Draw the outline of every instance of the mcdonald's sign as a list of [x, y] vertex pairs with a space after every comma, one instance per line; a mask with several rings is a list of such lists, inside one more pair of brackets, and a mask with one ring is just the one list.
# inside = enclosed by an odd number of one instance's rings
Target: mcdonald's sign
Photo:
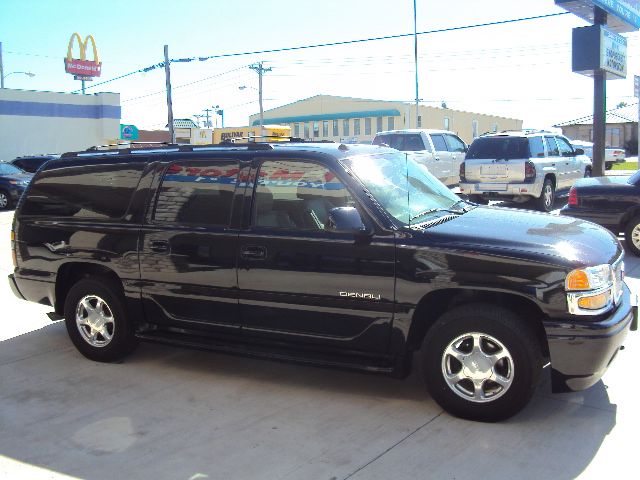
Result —
[[[72, 74], [82, 77], [99, 77], [101, 73], [101, 63], [99, 59], [95, 41], [92, 35], [87, 35], [83, 43], [79, 33], [74, 33], [71, 37], [68, 46], [67, 55], [64, 60], [66, 72]], [[89, 41], [91, 42], [93, 50], [93, 60], [87, 60], [86, 54]], [[76, 40], [79, 46], [80, 52], [80, 58], [73, 58], [73, 47]]]

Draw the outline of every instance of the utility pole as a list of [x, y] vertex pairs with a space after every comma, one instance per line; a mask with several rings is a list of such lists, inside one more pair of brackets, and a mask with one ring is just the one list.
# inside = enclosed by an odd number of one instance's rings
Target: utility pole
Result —
[[172, 144], [176, 143], [176, 141], [172, 105], [171, 88], [170, 71], [170, 65], [168, 51], [168, 45], [164, 45], [165, 68], [166, 80], [167, 101], [168, 111], [168, 122], [170, 135]]
[[263, 74], [272, 71], [272, 67], [264, 68], [263, 65], [263, 61], [259, 62], [251, 65], [248, 67], [258, 73], [259, 79], [259, 87], [258, 91], [259, 95], [260, 121], [260, 137], [264, 136], [264, 126], [263, 103], [263, 91], [262, 80]]
[[4, 90], [4, 71], [2, 55], [2, 42], [0, 42], [0, 88]]
[[205, 118], [205, 125], [204, 123], [205, 128], [211, 128], [212, 126], [210, 119], [210, 112], [212, 112], [212, 110], [208, 108], [204, 109], [203, 112], [205, 112], [205, 115], [203, 115]]

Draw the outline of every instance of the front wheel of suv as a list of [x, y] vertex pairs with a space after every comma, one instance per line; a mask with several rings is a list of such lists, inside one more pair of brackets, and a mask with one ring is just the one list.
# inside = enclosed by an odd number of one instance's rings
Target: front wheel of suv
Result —
[[555, 190], [553, 181], [549, 178], [545, 178], [540, 197], [536, 200], [536, 205], [538, 209], [544, 212], [548, 212], [552, 211], [555, 199]]
[[443, 314], [427, 333], [422, 349], [423, 372], [428, 389], [435, 401], [450, 413], [459, 417], [479, 421], [496, 422], [510, 417], [526, 406], [534, 392], [542, 369], [542, 358], [536, 334], [532, 326], [513, 312], [500, 306], [483, 303], [462, 305]]

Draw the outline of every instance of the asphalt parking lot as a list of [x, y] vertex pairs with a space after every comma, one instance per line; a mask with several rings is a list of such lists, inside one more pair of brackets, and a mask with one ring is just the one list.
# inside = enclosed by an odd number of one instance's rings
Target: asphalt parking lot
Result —
[[[639, 332], [632, 332], [604, 379], [585, 392], [552, 395], [547, 372], [530, 405], [516, 417], [499, 424], [482, 424], [456, 419], [443, 412], [427, 394], [417, 372], [405, 380], [144, 344], [122, 364], [100, 364], [84, 359], [71, 344], [62, 323], [51, 323], [44, 314], [51, 309], [15, 299], [6, 282], [0, 288], [2, 311], [0, 330], [0, 478], [177, 479], [460, 479], [485, 477], [503, 479], [551, 479], [631, 477], [637, 469], [637, 428], [640, 424], [638, 368], [640, 353]], [[0, 273], [10, 274], [9, 229], [13, 212], [0, 212]], [[640, 286], [640, 258], [626, 256], [628, 284], [637, 291]]]

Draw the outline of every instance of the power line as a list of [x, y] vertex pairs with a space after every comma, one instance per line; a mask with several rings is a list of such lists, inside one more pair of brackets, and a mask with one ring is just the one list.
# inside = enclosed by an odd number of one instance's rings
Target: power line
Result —
[[[308, 49], [328, 47], [363, 43], [384, 40], [412, 37], [415, 35], [424, 35], [457, 31], [469, 29], [503, 25], [519, 22], [551, 18], [569, 14], [569, 12], [559, 12], [556, 13], [490, 22], [461, 26], [451, 27], [431, 30], [413, 33], [408, 33], [342, 41], [290, 47], [223, 54], [200, 57], [190, 57], [175, 59], [170, 59], [168, 63], [185, 63], [195, 61], [206, 61], [215, 59], [273, 53], [277, 53]], [[164, 62], [155, 64], [106, 81], [91, 85], [85, 88], [93, 88], [103, 84], [118, 80], [137, 73], [145, 73], [158, 68], [164, 68]], [[76, 93], [82, 90], [77, 90], [70, 93]]]

